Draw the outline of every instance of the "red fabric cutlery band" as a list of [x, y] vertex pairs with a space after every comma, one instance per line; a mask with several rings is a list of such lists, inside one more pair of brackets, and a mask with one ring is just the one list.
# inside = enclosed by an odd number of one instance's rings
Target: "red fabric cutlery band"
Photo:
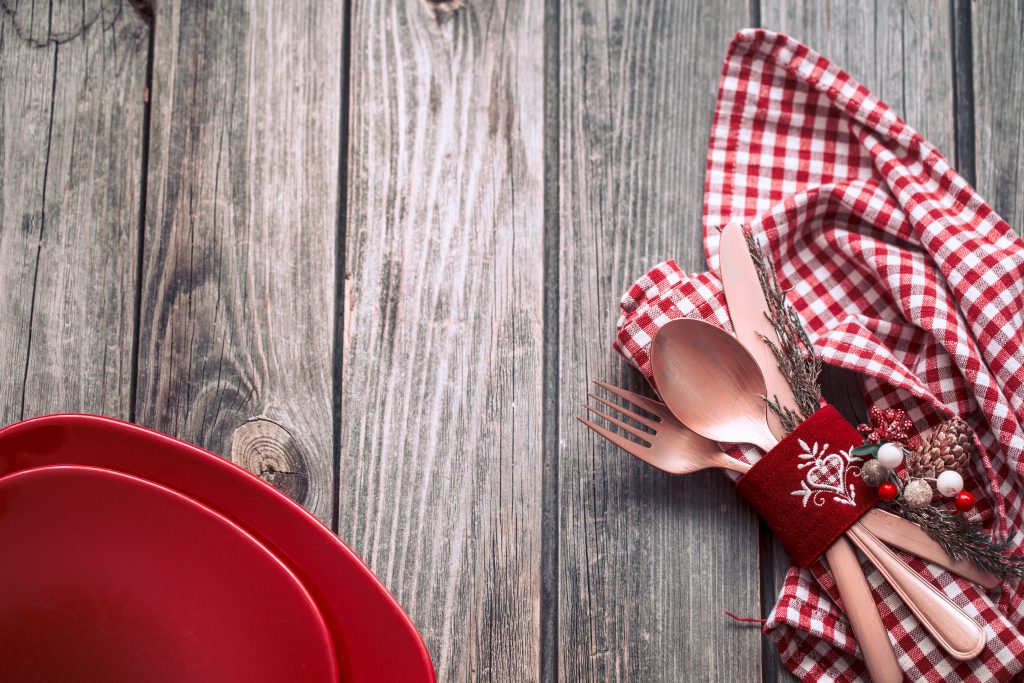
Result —
[[862, 444], [863, 438], [832, 406], [825, 406], [811, 416], [788, 435], [738, 480], [737, 488], [765, 520], [794, 560], [802, 566], [807, 566], [820, 557], [830, 545], [878, 501], [877, 491], [864, 483], [860, 476], [860, 466], [865, 459], [851, 454], [851, 449]]

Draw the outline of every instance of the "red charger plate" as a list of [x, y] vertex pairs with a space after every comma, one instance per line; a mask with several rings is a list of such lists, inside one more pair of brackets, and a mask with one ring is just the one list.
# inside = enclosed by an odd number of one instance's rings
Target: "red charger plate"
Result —
[[338, 680], [333, 644], [316, 604], [289, 569], [243, 530], [192, 499], [148, 481], [106, 469], [66, 465], [27, 469], [0, 478], [0, 546], [9, 550], [12, 561], [0, 562], [0, 677], [14, 682], [93, 681], [97, 683], [172, 682], [217, 683], [233, 680], [261, 683]]
[[[142, 479], [183, 495], [219, 514], [267, 549], [294, 575], [320, 612], [335, 654], [340, 681], [403, 681], [432, 683], [435, 679], [431, 661], [420, 636], [402, 609], [361, 560], [328, 529], [301, 507], [248, 472], [227, 461], [194, 446], [138, 426], [103, 417], [84, 415], [54, 415], [27, 420], [0, 430], [0, 473], [2, 477], [36, 468], [66, 465], [104, 468]], [[17, 548], [0, 546], [0, 563], [17, 561]], [[4, 515], [4, 499], [0, 495], [0, 516]], [[59, 506], [60, 499], [48, 501]]]

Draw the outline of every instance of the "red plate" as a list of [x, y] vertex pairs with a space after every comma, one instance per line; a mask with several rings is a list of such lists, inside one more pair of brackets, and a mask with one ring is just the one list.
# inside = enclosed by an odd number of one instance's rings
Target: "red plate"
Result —
[[[320, 612], [334, 650], [341, 681], [385, 681], [434, 682], [434, 672], [424, 644], [405, 613], [364, 564], [333, 533], [294, 502], [243, 469], [198, 448], [144, 428], [103, 417], [80, 415], [57, 415], [28, 420], [0, 430], [0, 476], [41, 467], [71, 465], [106, 468], [144, 479], [179, 493], [224, 516], [269, 551], [294, 574]], [[0, 565], [18, 562], [18, 549], [0, 540]], [[125, 568], [109, 578], [112, 584], [129, 579], [133, 574]], [[10, 631], [9, 615], [0, 614], [2, 632]], [[215, 600], [206, 607], [212, 616], [221, 608]], [[0, 499], [0, 520], [8, 513], [4, 497]], [[59, 507], [60, 499], [47, 501], [50, 507]], [[251, 680], [232, 676], [221, 680]], [[277, 680], [296, 680], [290, 675]]]
[[290, 570], [242, 529], [187, 497], [147, 481], [105, 469], [68, 466], [29, 469], [0, 478], [0, 546], [9, 559], [0, 563], [0, 659], [4, 680], [21, 681], [173, 682], [218, 683], [230, 680], [275, 683], [282, 681], [332, 681], [338, 677], [332, 642], [316, 605]]

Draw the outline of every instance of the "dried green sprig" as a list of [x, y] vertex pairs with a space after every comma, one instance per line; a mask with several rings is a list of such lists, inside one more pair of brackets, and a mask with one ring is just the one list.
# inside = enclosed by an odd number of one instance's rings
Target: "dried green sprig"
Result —
[[793, 391], [799, 413], [781, 404], [777, 396], [763, 397], [771, 410], [778, 417], [783, 428], [787, 433], [792, 432], [802, 420], [808, 418], [820, 408], [821, 393], [818, 378], [821, 371], [821, 363], [799, 318], [790, 305], [779, 283], [773, 267], [766, 258], [750, 230], [743, 227], [746, 243], [756, 269], [761, 287], [769, 309], [765, 314], [772, 326], [778, 339], [778, 343], [760, 334], [761, 339], [770, 347], [780, 370]]
[[[778, 344], [762, 335], [761, 339], [770, 347], [780, 370], [793, 391], [800, 414], [781, 404], [777, 396], [762, 396], [787, 433], [792, 432], [802, 420], [807, 418], [819, 409], [821, 396], [818, 380], [822, 365], [799, 318], [791, 307], [772, 267], [749, 229], [744, 227], [746, 243], [757, 272], [760, 284], [769, 308], [766, 315], [778, 338]], [[904, 518], [919, 525], [955, 560], [968, 560], [981, 569], [1001, 578], [1024, 577], [1024, 556], [1012, 556], [1005, 554], [1011, 547], [1011, 540], [993, 541], [980, 524], [935, 505], [915, 509], [898, 499], [889, 504], [890, 509]], [[853, 451], [872, 455], [877, 445], [866, 444]], [[906, 483], [895, 473], [890, 473], [901, 494]]]
[[979, 568], [1003, 579], [1024, 577], [1024, 556], [1012, 556], [1005, 553], [1012, 548], [1010, 539], [994, 542], [979, 523], [940, 507], [930, 506], [915, 509], [898, 500], [889, 504], [895, 513], [919, 525], [955, 560], [968, 560]]

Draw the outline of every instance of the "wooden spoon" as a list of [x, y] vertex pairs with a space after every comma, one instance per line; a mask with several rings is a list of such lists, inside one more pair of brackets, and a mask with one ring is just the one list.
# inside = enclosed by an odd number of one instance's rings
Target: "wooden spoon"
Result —
[[[728, 443], [752, 443], [769, 452], [778, 442], [767, 425], [765, 403], [761, 397], [766, 391], [764, 379], [755, 360], [735, 338], [716, 326], [698, 319], [677, 319], [662, 326], [653, 340], [651, 356], [652, 370], [658, 390], [675, 416], [696, 433], [716, 441]], [[978, 655], [985, 646], [985, 629], [857, 522], [846, 534], [879, 570], [939, 645], [957, 660], [966, 661]]]

